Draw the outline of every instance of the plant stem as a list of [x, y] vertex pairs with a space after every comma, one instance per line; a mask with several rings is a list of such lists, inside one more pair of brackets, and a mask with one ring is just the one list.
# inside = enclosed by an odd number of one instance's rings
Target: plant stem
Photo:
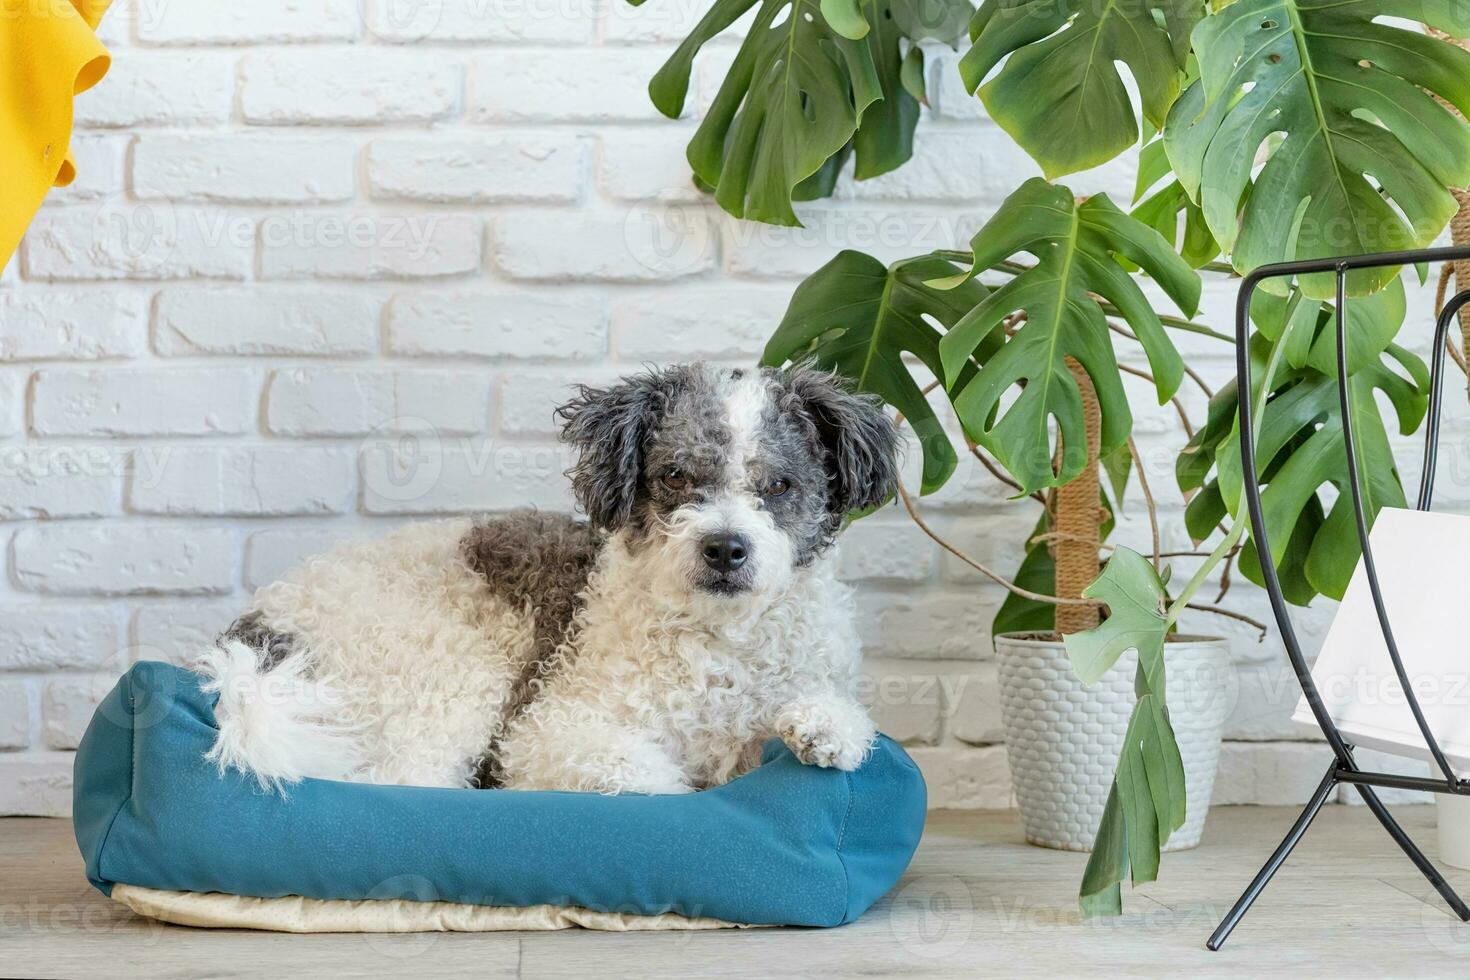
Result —
[[[1234, 345], [1234, 338], [1229, 335], [1216, 331], [1208, 326], [1179, 317], [1155, 313], [1159, 320], [1163, 325], [1184, 331], [1207, 336]], [[1099, 301], [1098, 306], [1107, 316], [1123, 317], [1122, 311], [1112, 304], [1104, 301]]]
[[[1195, 573], [1166, 612], [1166, 626], [1172, 629], [1180, 615], [1217, 565], [1232, 553], [1244, 534], [1249, 521], [1248, 514], [1242, 512], [1235, 517], [1224, 538]], [[1259, 425], [1263, 415], [1274, 375], [1278, 367], [1295, 321], [1289, 320], [1281, 336], [1272, 347], [1261, 380], [1255, 403], [1255, 423]], [[1263, 562], [1272, 560], [1269, 555], [1262, 555]]]
[[1146, 506], [1147, 514], [1150, 522], [1152, 546], [1152, 560], [1156, 571], [1161, 571], [1161, 534], [1156, 504], [1146, 476], [1144, 462], [1133, 438], [1129, 435], [1127, 445], [1134, 462], [1135, 471]]

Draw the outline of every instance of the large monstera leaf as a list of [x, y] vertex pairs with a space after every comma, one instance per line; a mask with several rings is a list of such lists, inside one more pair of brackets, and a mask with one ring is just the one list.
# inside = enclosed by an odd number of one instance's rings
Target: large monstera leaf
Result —
[[[1272, 385], [1256, 438], [1264, 515], [1279, 576], [1288, 601], [1305, 606], [1319, 593], [1341, 599], [1360, 554], [1349, 487], [1334, 349], [1323, 337], [1332, 333], [1332, 310], [1307, 300], [1309, 313], [1303, 317], [1307, 342], [1288, 348]], [[1382, 507], [1406, 507], [1406, 497], [1376, 396], [1381, 393], [1391, 403], [1401, 435], [1416, 431], [1427, 409], [1428, 372], [1418, 357], [1390, 342], [1350, 376], [1354, 432], [1360, 459], [1365, 508], [1371, 523]], [[1177, 477], [1183, 491], [1195, 491], [1186, 510], [1186, 524], [1194, 539], [1205, 539], [1228, 513], [1240, 513], [1243, 481], [1239, 456], [1238, 391], [1233, 383], [1212, 399], [1207, 422], [1178, 460]], [[1251, 539], [1242, 555], [1241, 569], [1250, 580], [1261, 583], [1260, 558]], [[1273, 340], [1265, 328], [1252, 340], [1252, 359], [1259, 375]], [[1324, 493], [1330, 486], [1335, 497], [1329, 508]]]
[[[1169, 160], [1185, 189], [1199, 204], [1210, 230], [1241, 273], [1271, 262], [1424, 247], [1433, 240], [1457, 210], [1448, 188], [1470, 185], [1470, 126], [1434, 100], [1436, 94], [1463, 112], [1470, 112], [1470, 53], [1414, 30], [1373, 21], [1378, 17], [1412, 18], [1461, 38], [1470, 32], [1465, 0], [1237, 0], [1200, 22], [1192, 35], [1201, 77], [1175, 102], [1164, 131]], [[1397, 272], [1386, 269], [1355, 271], [1348, 285], [1355, 296], [1380, 289]], [[1323, 300], [1332, 297], [1333, 276], [1320, 274], [1302, 281], [1307, 296]]]
[[[1066, 360], [1078, 361], [1093, 383], [1102, 410], [1102, 453], [1117, 452], [1131, 431], [1132, 420], [1101, 302], [1107, 302], [1132, 329], [1145, 349], [1162, 404], [1176, 393], [1184, 366], [1152, 306], [1119, 261], [1126, 261], [1150, 274], [1187, 316], [1196, 312], [1201, 289], [1199, 278], [1157, 232], [1122, 212], [1103, 194], [1077, 205], [1070, 191], [1035, 178], [1011, 195], [972, 241], [973, 274], [1024, 251], [1037, 262], [985, 297], [946, 334], [938, 348], [956, 411], [971, 437], [991, 451], [1027, 491], [1071, 482], [1087, 464], [1082, 397]], [[987, 343], [998, 347], [973, 374], [966, 372], [975, 351]], [[1054, 420], [1061, 443], [1061, 465], [1054, 472], [1051, 427]], [[1007, 337], [1006, 321], [1023, 312], [1024, 318]]]
[[890, 267], [863, 253], [845, 250], [798, 286], [785, 315], [765, 348], [763, 363], [774, 365], [808, 358], [849, 378], [858, 389], [876, 394], [903, 414], [918, 436], [923, 454], [922, 492], [928, 493], [941, 487], [954, 470], [958, 459], [949, 438], [903, 359], [911, 353], [938, 378], [940, 332], [930, 321], [947, 328], [984, 299], [988, 289], [973, 279], [950, 291], [932, 287], [926, 281], [955, 275], [956, 264], [939, 256], [926, 256], [901, 261]]
[[[1139, 141], [1138, 115], [1115, 63], [1125, 62], [1136, 81], [1146, 120], [1161, 128], [1178, 93], [1191, 30], [1204, 14], [1204, 0], [985, 0], [970, 24], [972, 45], [959, 64], [966, 90], [978, 93], [991, 117], [1039, 163], [1048, 178], [1056, 178], [1104, 163]], [[987, 74], [1006, 56], [1010, 56], [992, 80], [981, 86]]]
[[683, 112], [694, 58], [706, 43], [723, 32], [748, 11], [756, 7], [755, 19], [713, 101], [689, 145], [687, 155], [698, 184], [713, 191], [718, 204], [733, 216], [783, 225], [799, 225], [791, 202], [829, 195], [846, 157], [856, 155], [855, 174], [860, 180], [889, 172], [909, 159], [920, 105], [904, 78], [903, 25], [916, 23], [910, 7], [936, 0], [717, 0], [648, 85], [655, 107], [672, 118]]

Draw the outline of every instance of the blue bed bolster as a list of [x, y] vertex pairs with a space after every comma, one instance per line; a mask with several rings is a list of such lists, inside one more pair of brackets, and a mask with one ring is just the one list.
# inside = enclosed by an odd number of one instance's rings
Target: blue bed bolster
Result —
[[215, 740], [214, 696], [200, 691], [198, 675], [161, 662], [135, 664], [100, 705], [76, 753], [73, 823], [90, 882], [106, 894], [118, 882], [158, 889], [273, 897], [295, 895], [321, 899], [406, 899], [509, 906], [552, 904], [647, 915], [669, 912], [747, 923], [834, 926], [856, 919], [893, 886], [908, 865], [923, 830], [927, 795], [920, 772], [900, 746], [883, 736], [866, 764], [853, 774], [801, 765], [778, 739], [765, 745], [762, 766], [722, 787], [689, 795], [660, 797], [384, 786], [309, 779], [289, 786], [284, 798], [234, 770], [223, 775], [202, 757]]

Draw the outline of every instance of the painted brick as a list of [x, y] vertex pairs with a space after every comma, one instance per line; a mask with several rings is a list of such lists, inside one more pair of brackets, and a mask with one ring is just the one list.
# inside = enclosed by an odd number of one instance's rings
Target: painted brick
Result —
[[416, 278], [451, 276], [477, 271], [481, 261], [483, 231], [479, 217], [437, 213], [299, 213], [266, 217], [261, 223], [261, 276], [268, 278], [296, 278], [317, 277], [347, 279]]
[[268, 124], [330, 123], [357, 124], [434, 120], [449, 116], [458, 106], [461, 85], [460, 68], [455, 58], [425, 58], [418, 52], [374, 48], [301, 52], [263, 52], [247, 55], [240, 63], [240, 107], [246, 122]]
[[[968, 516], [962, 517], [928, 514], [929, 504], [927, 500], [917, 505], [933, 530], [972, 559], [1006, 576], [1012, 576], [1024, 558], [1026, 542], [1034, 530], [1041, 508], [1028, 502], [1014, 503], [978, 519]], [[950, 581], [972, 585], [993, 581], [947, 551], [941, 559], [944, 578]], [[986, 480], [995, 480], [986, 473]]]
[[41, 435], [118, 436], [238, 434], [247, 430], [254, 420], [254, 396], [259, 384], [252, 372], [236, 369], [148, 369], [101, 371], [49, 369], [37, 373], [31, 403], [32, 427]]
[[[860, 200], [917, 201], [947, 201], [982, 200], [992, 205], [1002, 200], [1020, 184], [1016, 168], [983, 166], [982, 162], [998, 142], [1011, 140], [995, 126], [972, 125], [953, 129], [921, 127], [915, 135], [916, 152], [908, 162], [894, 171], [861, 181], [854, 179], [851, 164], [839, 184], [835, 196]], [[1022, 168], [1025, 173], [1035, 168], [1031, 166]]]
[[490, 382], [485, 372], [352, 370], [335, 368], [310, 369], [302, 368], [274, 372], [267, 391], [267, 427], [273, 434], [290, 436], [363, 435], [382, 427], [419, 431], [428, 425], [442, 435], [475, 433], [484, 430], [488, 420]]
[[826, 202], [801, 205], [797, 211], [802, 227], [788, 227], [738, 221], [723, 215], [717, 222], [726, 271], [734, 275], [784, 279], [805, 277], [829, 261], [836, 252], [844, 248], [861, 250], [887, 263], [936, 249], [965, 248], [984, 219], [968, 209], [901, 206], [879, 202]]
[[138, 659], [160, 660], [177, 664], [186, 664], [212, 645], [216, 637], [237, 618], [247, 605], [244, 599], [199, 599], [187, 601], [173, 601], [140, 606], [133, 615], [130, 630], [133, 647]]
[[880, 731], [903, 744], [933, 744], [939, 740], [942, 724], [944, 698], [938, 677], [934, 674], [917, 672], [907, 666], [867, 663], [861, 673], [858, 685], [859, 695]]
[[112, 658], [123, 645], [118, 615], [112, 608], [47, 601], [42, 603], [6, 603], [0, 606], [0, 670], [43, 672], [61, 670], [91, 670]]
[[180, 279], [185, 278], [243, 279], [251, 273], [255, 224], [249, 216], [219, 209], [185, 206], [159, 201], [132, 201], [112, 197], [99, 205], [44, 210], [32, 223], [22, 244], [23, 267], [28, 278], [50, 280]]
[[43, 689], [41, 703], [43, 737], [48, 748], [68, 750], [76, 748], [97, 706], [110, 690], [113, 683], [105, 683], [102, 678], [83, 678], [47, 682]]
[[125, 158], [131, 137], [104, 133], [78, 133], [73, 134], [68, 150], [75, 167], [74, 179], [68, 185], [51, 189], [42, 205], [46, 207], [94, 201], [121, 194], [125, 187]]
[[696, 202], [706, 199], [706, 195], [694, 186], [691, 169], [684, 152], [695, 130], [670, 123], [647, 129], [610, 129], [602, 134], [598, 168], [599, 188], [611, 199], [623, 201], [644, 201], [654, 199], [665, 201]]
[[136, 595], [153, 593], [205, 594], [229, 591], [235, 579], [235, 533], [225, 528], [140, 526], [132, 524], [86, 526], [37, 525], [21, 528], [13, 538], [13, 569], [17, 583], [24, 590], [52, 595]]
[[67, 817], [71, 815], [73, 753], [50, 751], [0, 755], [0, 814], [30, 816]]
[[307, 290], [265, 290], [253, 287], [208, 289], [184, 287], [166, 289], [158, 296], [153, 331], [153, 350], [164, 356], [224, 355], [263, 355], [362, 356], [377, 351], [382, 301], [376, 296], [354, 291], [314, 286]]
[[119, 512], [121, 479], [124, 459], [121, 455], [93, 452], [87, 447], [60, 446], [48, 447], [13, 446], [0, 449], [0, 520], [20, 520], [111, 515]]
[[192, 0], [188, 3], [145, 4], [137, 25], [137, 35], [140, 41], [157, 44], [222, 43], [351, 40], [358, 35], [360, 28], [359, 4], [353, 0], [258, 0], [244, 6], [220, 0]]
[[1298, 805], [1307, 801], [1319, 783], [1331, 758], [1331, 750], [1322, 742], [1228, 742], [1223, 742], [1212, 804]]
[[27, 375], [18, 371], [0, 370], [0, 435], [12, 435], [21, 430], [22, 408]]
[[917, 746], [908, 751], [923, 774], [928, 791], [929, 809], [1008, 809], [1014, 807], [1005, 746], [991, 746], [980, 748], [942, 746], [938, 747]]
[[74, 120], [77, 127], [130, 127], [154, 125], [217, 125], [226, 122], [231, 115], [234, 92], [234, 69], [232, 57], [216, 52], [150, 53], [131, 52], [125, 57], [115, 58], [104, 81], [76, 98]]
[[135, 479], [130, 487], [129, 506], [134, 511], [147, 514], [224, 516], [274, 516], [343, 513], [351, 507], [355, 489], [353, 458], [348, 450], [282, 446], [257, 448], [180, 448], [171, 453], [162, 472], [146, 482]]
[[571, 510], [572, 502], [564, 473], [572, 461], [566, 447], [549, 445], [498, 444], [487, 440], [456, 441], [445, 444], [406, 444], [398, 440], [372, 440], [365, 446], [361, 459], [364, 510], [376, 514], [437, 514], [508, 510], [533, 505], [546, 511]]
[[615, 349], [621, 358], [631, 362], [706, 359], [752, 363], [758, 359], [775, 325], [779, 322], [790, 300], [790, 293], [782, 289], [768, 290], [752, 285], [739, 288], [713, 288], [700, 285], [687, 288], [662, 288], [613, 303], [610, 324]]
[[866, 594], [858, 609], [859, 636], [866, 655], [909, 658], [956, 660], [988, 660], [993, 655], [988, 628], [1001, 602], [1000, 590], [975, 588], [960, 594], [920, 592], [911, 594]]
[[708, 216], [700, 209], [656, 206], [617, 213], [514, 212], [498, 218], [493, 228], [493, 255], [496, 266], [513, 278], [530, 280], [661, 281], [702, 273], [714, 265], [715, 243]]
[[982, 664], [963, 674], [946, 675], [943, 679], [946, 696], [946, 715], [948, 730], [956, 739], [971, 744], [989, 744], [1003, 742], [1005, 736], [998, 679], [995, 664]]
[[0, 681], [0, 751], [14, 751], [30, 747], [32, 726], [29, 687], [25, 682], [16, 680]]
[[[635, 6], [628, 4], [612, 4], [606, 8], [604, 34], [607, 41], [622, 43], [636, 43], [681, 41], [690, 34], [708, 9], [705, 5], [687, 0], [676, 2]], [[750, 11], [719, 35], [721, 39], [731, 39], [744, 37], [754, 16], [754, 11]]]
[[389, 138], [375, 140], [368, 146], [366, 175], [372, 193], [375, 198], [458, 203], [500, 203], [520, 201], [567, 203], [577, 201], [582, 189], [583, 147], [574, 134], [514, 135], [487, 134], [473, 137]]
[[286, 530], [261, 531], [251, 535], [246, 545], [245, 583], [248, 588], [258, 588], [276, 581], [308, 559], [323, 555], [344, 540], [374, 536], [384, 532], [357, 526], [337, 528], [305, 528]]
[[557, 436], [561, 430], [561, 424], [555, 415], [556, 409], [571, 399], [577, 384], [604, 385], [617, 380], [616, 368], [600, 367], [593, 370], [578, 368], [555, 372], [539, 371], [517, 371], [505, 373], [499, 384], [499, 429], [502, 434], [518, 436]]
[[143, 135], [134, 146], [132, 156], [132, 187], [139, 198], [254, 203], [317, 203], [349, 200], [354, 194], [355, 146], [342, 138], [306, 137], [292, 135], [231, 133], [227, 135]]
[[465, 42], [469, 41], [573, 44], [591, 41], [595, 30], [598, 8], [597, 0], [520, 0], [514, 3], [494, 2], [443, 2], [435, 0], [427, 3], [374, 3], [368, 18], [368, 31], [381, 40], [404, 43]]
[[142, 352], [147, 318], [147, 296], [138, 292], [111, 290], [93, 291], [31, 289], [17, 294], [0, 294], [0, 361], [47, 360], [89, 360], [132, 357]]
[[[646, 94], [648, 81], [666, 60], [665, 52], [593, 48], [580, 52], [571, 71], [566, 59], [549, 52], [529, 50], [499, 51], [478, 57], [472, 62], [469, 105], [470, 116], [478, 122], [561, 121], [649, 121], [663, 118]], [[589, 77], [598, 81], [590, 87], [584, 83]]]
[[388, 310], [388, 346], [392, 353], [413, 356], [483, 357], [521, 361], [594, 360], [606, 357], [608, 340], [601, 300], [593, 295], [560, 291], [522, 292], [432, 292], [395, 296]]
[[921, 583], [931, 578], [937, 563], [937, 546], [920, 532], [913, 523], [884, 524], [870, 518], [854, 523], [843, 536], [839, 548], [839, 575], [848, 582], [866, 581], [908, 583]]

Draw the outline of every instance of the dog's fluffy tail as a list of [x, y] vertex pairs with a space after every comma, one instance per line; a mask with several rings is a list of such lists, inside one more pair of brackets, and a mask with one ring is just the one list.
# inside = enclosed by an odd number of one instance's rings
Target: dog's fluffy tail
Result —
[[215, 710], [220, 735], [206, 757], [217, 764], [222, 772], [232, 768], [255, 777], [264, 789], [277, 790], [304, 777], [347, 779], [360, 767], [360, 752], [351, 730], [329, 722], [338, 700], [326, 686], [306, 676], [308, 661], [304, 653], [294, 653], [263, 674], [258, 671], [255, 651], [239, 641], [222, 641], [194, 661], [193, 668], [207, 678], [201, 689], [220, 694]]

